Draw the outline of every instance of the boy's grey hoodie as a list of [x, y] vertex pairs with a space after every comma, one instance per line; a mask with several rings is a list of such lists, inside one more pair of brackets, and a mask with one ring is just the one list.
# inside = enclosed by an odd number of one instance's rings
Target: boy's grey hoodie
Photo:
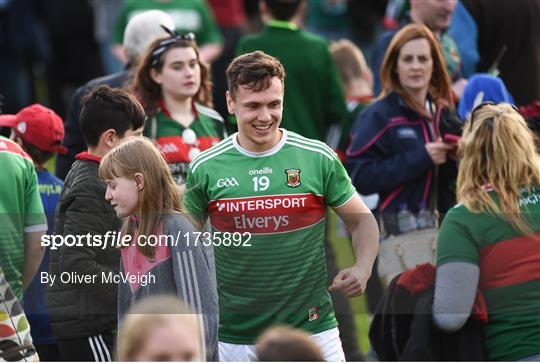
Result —
[[146, 297], [160, 295], [175, 295], [199, 314], [201, 331], [204, 331], [203, 353], [207, 360], [218, 361], [217, 335], [218, 329], [218, 301], [216, 287], [211, 276], [209, 262], [203, 246], [200, 239], [195, 243], [197, 237], [195, 228], [185, 216], [179, 213], [164, 215], [162, 219], [163, 227], [161, 235], [167, 237], [167, 243], [164, 239], [157, 247], [154, 261], [139, 253], [134, 245], [123, 248], [120, 269], [121, 276], [125, 278], [129, 277], [136, 281], [121, 281], [118, 288], [118, 304], [119, 324], [132, 305]]

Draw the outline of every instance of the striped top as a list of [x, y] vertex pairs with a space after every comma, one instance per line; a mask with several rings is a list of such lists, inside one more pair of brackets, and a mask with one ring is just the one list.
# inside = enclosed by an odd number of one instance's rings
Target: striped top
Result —
[[[479, 266], [480, 272], [479, 287], [486, 298], [489, 320], [485, 330], [486, 341], [490, 360], [513, 361], [540, 354], [540, 188], [533, 188], [530, 192], [524, 189], [519, 203], [521, 212], [535, 233], [534, 237], [519, 235], [501, 216], [485, 213], [472, 213], [462, 205], [458, 205], [448, 212], [441, 227], [438, 238], [437, 255], [437, 265], [454, 262], [468, 262]], [[496, 192], [491, 192], [492, 197], [497, 201]]]
[[235, 344], [253, 344], [262, 331], [274, 323], [282, 323], [303, 329], [315, 334], [337, 326], [330, 298], [326, 286], [326, 273], [324, 253], [324, 239], [326, 206], [338, 207], [349, 201], [356, 193], [344, 168], [335, 153], [325, 144], [283, 129], [281, 140], [274, 148], [262, 153], [253, 153], [239, 145], [235, 134], [195, 158], [190, 165], [184, 199], [187, 211], [200, 218], [209, 216], [214, 235], [214, 244], [220, 311], [220, 323], [219, 340]]

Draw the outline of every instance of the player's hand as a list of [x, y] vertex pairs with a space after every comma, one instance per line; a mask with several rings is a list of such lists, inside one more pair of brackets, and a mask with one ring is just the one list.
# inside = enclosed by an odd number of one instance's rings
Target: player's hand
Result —
[[333, 281], [332, 285], [329, 287], [329, 291], [340, 291], [349, 297], [359, 296], [364, 293], [368, 279], [370, 278], [370, 272], [364, 269], [359, 267], [354, 266], [340, 271], [336, 276]]

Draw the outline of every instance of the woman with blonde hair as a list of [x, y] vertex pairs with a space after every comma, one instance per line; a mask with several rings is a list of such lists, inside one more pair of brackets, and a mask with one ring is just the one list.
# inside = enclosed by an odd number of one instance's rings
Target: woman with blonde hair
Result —
[[347, 107], [353, 121], [361, 110], [373, 100], [373, 76], [372, 72], [368, 66], [362, 51], [353, 43], [345, 38], [330, 44], [330, 51], [336, 64], [336, 68], [343, 84], [347, 99]]
[[144, 133], [148, 137], [154, 140], [168, 162], [175, 180], [179, 184], [183, 184], [189, 163], [197, 155], [220, 141], [224, 136], [223, 118], [212, 107], [212, 86], [209, 66], [202, 60], [193, 33], [180, 35], [164, 27], [169, 36], [158, 39], [149, 46], [139, 65], [130, 87], [145, 109], [148, 117]]
[[118, 314], [121, 321], [131, 305], [146, 297], [161, 294], [169, 294], [179, 297], [204, 319], [199, 322], [204, 329], [205, 337], [203, 356], [209, 359], [214, 358], [217, 353], [217, 295], [204, 249], [195, 228], [183, 211], [179, 191], [173, 180], [167, 164], [161, 153], [147, 138], [133, 138], [111, 150], [103, 159], [99, 168], [100, 177], [107, 183], [106, 199], [111, 202], [118, 216], [124, 219], [122, 230], [123, 238], [118, 240], [121, 248], [121, 258], [118, 291]]
[[517, 361], [540, 361], [540, 221], [540, 158], [535, 149], [532, 134], [522, 116], [509, 104], [483, 104], [474, 109], [469, 120], [464, 127], [464, 134], [459, 145], [461, 159], [457, 187], [458, 205], [449, 211], [443, 223], [438, 237], [436, 286], [433, 310], [435, 324], [443, 330], [452, 332], [461, 328], [470, 315], [478, 288], [485, 298], [489, 317], [484, 331], [489, 360]]
[[198, 324], [197, 317], [182, 301], [175, 297], [163, 295], [146, 298], [132, 307], [127, 315], [118, 335], [118, 361], [204, 361], [201, 344], [201, 330]]
[[395, 236], [425, 228], [434, 228], [437, 210], [443, 213], [455, 203], [455, 194], [451, 186], [457, 175], [457, 167], [451, 153], [455, 146], [450, 143], [461, 133], [461, 121], [457, 118], [452, 101], [451, 81], [447, 73], [441, 49], [434, 35], [425, 25], [409, 24], [400, 30], [393, 38], [385, 55], [381, 71], [383, 90], [378, 100], [360, 114], [352, 129], [350, 146], [347, 151], [347, 164], [351, 178], [360, 194], [378, 193], [380, 197], [377, 208], [382, 220], [386, 234]]

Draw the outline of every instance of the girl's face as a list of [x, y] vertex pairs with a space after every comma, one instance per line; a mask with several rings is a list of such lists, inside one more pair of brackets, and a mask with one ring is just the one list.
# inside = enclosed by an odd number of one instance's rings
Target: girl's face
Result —
[[397, 64], [397, 71], [400, 83], [406, 92], [415, 93], [419, 91], [427, 91], [431, 79], [433, 68], [433, 61], [431, 55], [431, 49], [428, 40], [424, 38], [417, 38], [419, 39], [414, 39], [404, 44], [399, 53]]
[[135, 179], [129, 179], [122, 177], [115, 177], [111, 180], [106, 180], [107, 186], [105, 197], [106, 200], [110, 202], [119, 218], [122, 218], [133, 214], [136, 210], [138, 206], [139, 195], [139, 187]]
[[201, 361], [201, 356], [199, 337], [199, 332], [190, 325], [186, 324], [184, 317], [178, 317], [172, 314], [167, 317], [168, 321], [162, 323], [158, 326], [151, 329], [140, 350], [135, 356], [133, 360], [138, 361]]
[[165, 52], [163, 66], [160, 72], [151, 68], [151, 75], [154, 81], [160, 85], [163, 93], [173, 97], [182, 99], [195, 96], [199, 89], [201, 84], [201, 72], [196, 53], [194, 49], [190, 47], [183, 48], [173, 48]]

